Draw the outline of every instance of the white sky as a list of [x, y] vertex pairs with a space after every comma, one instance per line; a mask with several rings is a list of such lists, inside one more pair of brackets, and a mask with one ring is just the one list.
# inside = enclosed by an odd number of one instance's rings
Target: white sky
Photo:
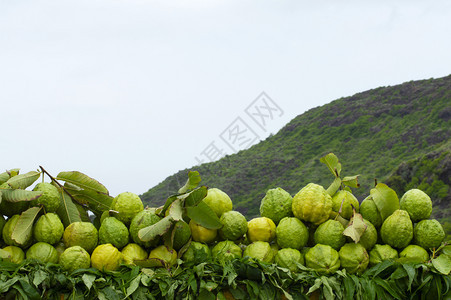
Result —
[[[79, 170], [103, 182], [113, 196], [125, 191], [141, 194], [175, 172], [197, 164], [195, 158], [212, 142], [221, 142], [219, 136], [237, 117], [241, 117], [263, 140], [270, 132], [275, 133], [290, 120], [309, 109], [358, 92], [381, 86], [393, 85], [412, 80], [442, 77], [451, 74], [451, 1], [435, 1], [199, 1], [102, 0], [48, 1], [0, 0], [0, 94], [2, 131], [0, 149], [0, 170], [18, 167], [24, 172], [36, 169], [41, 165], [54, 175], [61, 171]], [[265, 133], [243, 111], [263, 90], [283, 109], [284, 114], [268, 123]]]

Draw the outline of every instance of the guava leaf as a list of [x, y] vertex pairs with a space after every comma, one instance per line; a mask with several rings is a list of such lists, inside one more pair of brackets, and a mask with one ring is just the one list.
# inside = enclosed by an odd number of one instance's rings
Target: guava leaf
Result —
[[182, 203], [180, 199], [176, 199], [172, 204], [169, 209], [169, 215], [172, 216], [173, 220], [176, 221], [182, 220], [183, 216], [183, 207]]
[[338, 191], [340, 187], [342, 182], [341, 178], [337, 177], [336, 176], [334, 180], [331, 184], [327, 189], [326, 192], [332, 197]]
[[330, 153], [325, 156], [321, 158], [320, 157], [320, 162], [325, 164], [334, 176], [335, 177], [340, 177], [341, 169], [341, 164], [338, 159], [338, 158], [335, 154], [331, 153]]
[[31, 238], [32, 234], [33, 224], [41, 209], [41, 207], [32, 207], [22, 213], [19, 218], [13, 230], [11, 238], [18, 243], [22, 245], [29, 239]]
[[171, 215], [168, 215], [156, 223], [150, 226], [140, 229], [138, 233], [138, 237], [141, 241], [146, 242], [150, 241], [156, 238], [157, 236], [161, 236], [170, 230], [174, 222], [174, 221]]
[[74, 204], [78, 211], [81, 219], [84, 222], [90, 222], [90, 219], [87, 211], [83, 206], [76, 203], [74, 203]]
[[69, 171], [67, 172], [61, 172], [57, 175], [56, 179], [71, 183], [86, 190], [90, 190], [105, 194], [109, 195], [109, 193], [106, 187], [96, 180], [78, 171]]
[[14, 189], [25, 189], [31, 185], [40, 177], [41, 173], [36, 171], [30, 171], [30, 172], [12, 177], [6, 181], [9, 186]]
[[395, 191], [387, 186], [386, 184], [382, 183], [378, 183], [375, 188], [370, 190], [370, 194], [381, 216], [383, 221], [389, 216], [396, 210], [400, 209], [399, 199]]
[[358, 182], [358, 176], [360, 175], [357, 175], [353, 176], [347, 176], [342, 179], [342, 183], [347, 186], [354, 188], [356, 188], [360, 187], [360, 184]]
[[441, 253], [451, 256], [451, 245], [447, 245], [443, 247], [441, 251], [443, 252]]
[[197, 205], [207, 196], [208, 190], [206, 186], [202, 186], [197, 189], [196, 189], [189, 193], [189, 194], [185, 199], [185, 206], [195, 206]]
[[81, 222], [82, 220], [79, 212], [76, 206], [70, 197], [66, 192], [61, 191], [60, 198], [60, 205], [58, 208], [56, 213], [58, 214], [62, 221], [65, 227], [74, 222]]
[[361, 237], [365, 231], [367, 227], [367, 226], [363, 220], [363, 218], [361, 214], [355, 212], [355, 210], [354, 209], [354, 214], [345, 230], [343, 231], [343, 235], [350, 237], [355, 243], [358, 243]]
[[447, 275], [449, 275], [451, 271], [451, 256], [445, 254], [441, 254], [436, 258], [432, 259], [432, 263], [436, 270], [442, 274]]
[[2, 249], [0, 249], [0, 258], [5, 259], [10, 259], [11, 257], [11, 253]]
[[105, 211], [110, 209], [113, 199], [114, 198], [103, 193], [98, 192], [91, 190], [85, 190], [71, 184], [66, 183], [65, 186], [66, 191], [78, 202], [88, 206], [90, 210], [97, 214], [101, 214]]
[[1, 190], [2, 195], [2, 199], [5, 201], [12, 202], [31, 201], [36, 199], [40, 197], [41, 196], [43, 192], [41, 191], [31, 191], [19, 189], [5, 189]]
[[11, 174], [13, 173], [17, 175], [20, 169], [18, 168], [14, 169], [12, 169], [5, 171], [7, 172], [0, 173], [0, 184], [2, 184], [6, 182], [11, 178]]
[[189, 171], [188, 176], [188, 178], [184, 186], [179, 189], [178, 193], [181, 194], [186, 192], [189, 190], [196, 188], [201, 181], [201, 179], [200, 175], [198, 171]]
[[222, 227], [222, 225], [218, 218], [216, 214], [207, 204], [203, 202], [199, 202], [197, 206], [190, 207], [186, 207], [186, 213], [189, 218], [193, 220], [200, 225], [206, 228], [211, 229], [218, 229]]

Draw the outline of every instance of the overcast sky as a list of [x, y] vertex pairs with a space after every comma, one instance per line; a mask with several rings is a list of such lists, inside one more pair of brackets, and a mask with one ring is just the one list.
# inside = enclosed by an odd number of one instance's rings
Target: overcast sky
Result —
[[[309, 109], [358, 92], [381, 86], [393, 85], [412, 80], [442, 77], [451, 74], [451, 5], [449, 0], [436, 1], [221, 1], [79, 0], [75, 1], [15, 0], [0, 0], [0, 79], [1, 123], [0, 166], [1, 170], [18, 167], [24, 172], [36, 169], [41, 165], [54, 175], [61, 171], [78, 170], [103, 182], [113, 196], [125, 191], [141, 194], [178, 170], [195, 166], [198, 160], [208, 161], [207, 150], [213, 144], [224, 153], [231, 154], [276, 132], [293, 118]], [[252, 135], [253, 139], [242, 139], [242, 144], [233, 144], [224, 133], [238, 126]], [[260, 107], [261, 116], [266, 115], [264, 127], [257, 124], [264, 119], [251, 112]], [[257, 98], [264, 91], [268, 97]]]

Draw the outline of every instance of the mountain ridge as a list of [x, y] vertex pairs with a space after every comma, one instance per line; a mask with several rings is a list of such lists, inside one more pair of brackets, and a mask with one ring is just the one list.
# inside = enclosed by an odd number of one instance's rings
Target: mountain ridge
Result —
[[141, 197], [148, 206], [160, 206], [169, 195], [176, 193], [181, 183], [185, 182], [189, 170], [198, 170], [203, 180], [201, 184], [221, 189], [231, 196], [234, 203], [234, 208], [250, 218], [259, 214], [259, 204], [268, 188], [281, 187], [293, 195], [310, 181], [327, 186], [334, 180], [325, 166], [319, 162], [319, 158], [330, 152], [335, 153], [343, 164], [343, 175], [360, 175], [361, 188], [352, 191], [361, 200], [368, 194], [376, 177], [381, 182], [389, 179], [393, 172], [404, 162], [416, 159], [443, 147], [446, 149], [451, 148], [447, 142], [451, 139], [451, 75], [442, 78], [411, 81], [392, 86], [376, 88], [334, 100], [327, 104], [310, 109], [294, 118], [276, 133], [248, 149], [224, 157], [218, 161], [179, 171], [145, 193]]

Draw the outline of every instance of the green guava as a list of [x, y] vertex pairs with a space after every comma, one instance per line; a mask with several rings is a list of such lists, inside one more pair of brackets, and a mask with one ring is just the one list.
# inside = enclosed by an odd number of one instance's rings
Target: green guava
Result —
[[268, 263], [272, 263], [273, 262], [275, 253], [271, 246], [268, 242], [261, 241], [257, 241], [252, 243], [246, 247], [243, 253], [243, 257], [247, 256], [253, 259]]
[[219, 230], [219, 234], [223, 239], [228, 240], [234, 241], [239, 239], [243, 237], [246, 233], [248, 229], [248, 223], [246, 219], [240, 212], [236, 211], [227, 211], [220, 216], [220, 221], [223, 226]]
[[63, 235], [64, 231], [64, 226], [60, 219], [58, 215], [54, 213], [47, 213], [47, 214], [40, 216], [38, 220], [35, 224], [33, 230], [33, 235], [36, 241], [48, 243], [52, 245], [60, 241]]
[[309, 233], [307, 227], [298, 219], [294, 217], [284, 217], [279, 223], [276, 228], [277, 244], [282, 248], [287, 248], [300, 249], [306, 245], [308, 241]]
[[144, 210], [144, 207], [142, 201], [139, 196], [133, 193], [129, 192], [123, 192], [116, 196], [113, 200], [111, 207], [111, 209], [118, 212], [115, 216], [118, 220], [122, 221], [124, 224], [129, 225], [133, 218], [140, 212]]
[[385, 243], [395, 248], [405, 248], [411, 241], [413, 237], [413, 225], [409, 215], [407, 211], [401, 210], [396, 210], [393, 214], [388, 217], [383, 223], [380, 231], [382, 240]]
[[105, 244], [110, 243], [117, 248], [121, 249], [128, 244], [129, 240], [129, 233], [128, 229], [123, 222], [119, 221], [116, 217], [108, 217], [102, 222], [98, 233], [99, 235], [99, 244]]
[[336, 212], [339, 212], [340, 208], [342, 209], [340, 215], [344, 218], [349, 220], [353, 215], [353, 207], [355, 208], [358, 213], [359, 209], [359, 202], [355, 196], [350, 192], [346, 190], [341, 190], [336, 192], [332, 198], [332, 210]]
[[228, 240], [226, 241], [222, 241], [217, 243], [211, 250], [213, 259], [220, 262], [233, 259], [236, 258], [241, 258], [242, 256], [242, 252], [241, 248], [232, 241]]
[[143, 260], [147, 259], [148, 255], [148, 254], [145, 249], [144, 249], [139, 245], [135, 243], [130, 243], [125, 246], [122, 250], [123, 259], [124, 263], [129, 265], [133, 265], [135, 264], [134, 260]]
[[412, 261], [416, 262], [421, 263], [425, 262], [429, 260], [429, 255], [427, 251], [423, 248], [417, 245], [408, 245], [407, 247], [402, 250], [399, 254], [400, 259], [401, 258], [407, 258], [411, 259], [408, 261]]
[[90, 254], [98, 244], [98, 231], [92, 223], [88, 222], [75, 222], [68, 225], [65, 229], [63, 235], [63, 241], [67, 249], [68, 248], [74, 246], [80, 246], [85, 249]]
[[8, 246], [2, 249], [3, 250], [8, 253], [8, 257], [3, 257], [3, 259], [5, 259], [12, 263], [19, 264], [23, 262], [25, 258], [25, 254], [23, 250], [20, 248], [16, 246]]
[[296, 249], [286, 248], [284, 248], [279, 250], [275, 256], [274, 263], [281, 267], [289, 269], [292, 273], [298, 271], [299, 267], [298, 267], [297, 263], [302, 264], [304, 264], [304, 259], [300, 251]]
[[323, 187], [319, 185], [313, 183], [309, 183], [296, 194], [293, 198], [292, 209], [294, 216], [303, 221], [310, 222], [316, 225], [318, 225], [328, 220], [329, 216], [332, 211], [332, 201], [331, 197]]
[[378, 209], [371, 196], [368, 196], [368, 197], [364, 199], [360, 205], [359, 212], [362, 216], [365, 219], [372, 223], [376, 228], [380, 228], [383, 222], [381, 215]]
[[44, 193], [40, 197], [35, 200], [31, 201], [31, 206], [38, 206], [42, 205], [47, 213], [52, 212], [56, 212], [56, 211], [60, 205], [60, 193], [57, 188], [50, 183], [45, 182], [41, 182], [36, 185], [33, 189], [33, 191], [41, 191]]
[[96, 247], [92, 253], [91, 258], [91, 263], [92, 267], [97, 269], [101, 271], [113, 271], [117, 270], [123, 261], [123, 257], [121, 252], [115, 247], [111, 244], [102, 244]]
[[443, 228], [441, 224], [435, 219], [429, 219], [427, 220], [423, 220], [417, 223], [414, 229], [414, 243], [426, 249], [438, 248], [443, 241], [445, 237], [445, 233]]
[[292, 207], [292, 201], [293, 199], [289, 193], [282, 189], [283, 188], [277, 187], [279, 188], [269, 189], [264, 197], [261, 201], [260, 210], [260, 215], [263, 217], [267, 217], [271, 219], [276, 225], [284, 218], [293, 216]]
[[429, 218], [432, 212], [432, 202], [429, 196], [424, 192], [418, 189], [410, 189], [401, 197], [400, 202], [400, 209], [406, 210], [409, 214], [412, 221], [415, 223], [421, 220], [424, 220]]
[[365, 271], [369, 263], [369, 256], [365, 248], [359, 243], [347, 243], [340, 248], [339, 254], [341, 267], [343, 267], [348, 273], [352, 274], [356, 273], [361, 274]]
[[66, 248], [59, 258], [59, 263], [64, 270], [70, 273], [78, 269], [86, 269], [90, 267], [91, 263], [90, 255], [86, 250], [79, 246], [74, 246], [72, 247]]
[[309, 249], [305, 255], [305, 262], [307, 267], [312, 269], [318, 272], [318, 273], [329, 274], [336, 272], [340, 267], [340, 261], [338, 252], [329, 245], [316, 244], [315, 246]]
[[13, 240], [12, 235], [15, 227], [18, 221], [19, 221], [20, 215], [14, 215], [8, 219], [5, 224], [2, 231], [3, 240], [7, 245], [21, 247], [19, 248], [25, 249], [27, 248], [31, 245], [32, 241], [32, 234], [26, 237], [26, 239], [24, 243], [18, 243], [17, 241]]
[[174, 226], [175, 234], [174, 232], [173, 247], [176, 251], [178, 251], [190, 240], [191, 236], [191, 232], [190, 228], [188, 224], [182, 220], [177, 222], [176, 222]]
[[148, 258], [148, 259], [155, 260], [157, 266], [169, 268], [177, 263], [177, 253], [175, 249], [170, 250], [167, 246], [163, 245], [161, 245], [156, 248], [150, 251]]
[[318, 226], [314, 234], [314, 238], [315, 244], [329, 245], [334, 249], [338, 251], [346, 242], [346, 238], [343, 234], [344, 228], [342, 224], [338, 221], [334, 220], [327, 220], [327, 221]]
[[146, 209], [136, 214], [136, 215], [132, 220], [129, 228], [130, 230], [130, 234], [134, 242], [139, 245], [145, 248], [151, 248], [157, 246], [160, 240], [159, 237], [154, 239], [150, 241], [144, 242], [140, 240], [138, 234], [141, 229], [155, 224], [162, 219], [156, 214], [155, 209]]
[[367, 226], [363, 234], [360, 238], [359, 243], [368, 251], [372, 249], [373, 247], [377, 242], [378, 238], [378, 234], [376, 229], [372, 223], [365, 219], [363, 219], [363, 221]]
[[209, 188], [207, 194], [207, 195], [202, 201], [208, 205], [216, 214], [219, 218], [224, 213], [232, 210], [233, 206], [232, 200], [230, 198], [226, 193], [221, 190], [217, 188]]
[[274, 222], [270, 219], [265, 217], [258, 217], [250, 220], [248, 223], [247, 237], [250, 242], [262, 241], [266, 242], [270, 242], [274, 240], [276, 236], [276, 226]]
[[26, 258], [29, 259], [35, 259], [43, 263], [58, 263], [58, 254], [55, 248], [51, 245], [47, 243], [43, 242], [38, 242], [34, 244], [26, 251]]
[[183, 253], [182, 258], [183, 261], [185, 265], [190, 266], [196, 265], [210, 260], [212, 255], [210, 248], [206, 244], [198, 242], [192, 241], [189, 246], [187, 250]]
[[391, 259], [396, 259], [398, 258], [398, 254], [397, 250], [393, 249], [390, 245], [386, 245], [376, 244], [372, 249], [369, 254], [369, 261], [371, 266], [373, 266], [383, 261]]

